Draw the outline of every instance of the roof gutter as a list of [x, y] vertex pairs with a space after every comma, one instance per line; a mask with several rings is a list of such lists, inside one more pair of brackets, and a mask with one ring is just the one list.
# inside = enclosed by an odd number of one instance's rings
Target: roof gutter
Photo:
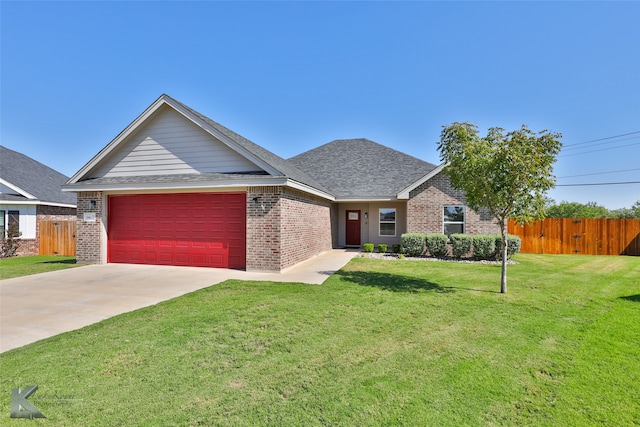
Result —
[[283, 186], [293, 188], [331, 201], [335, 201], [335, 197], [330, 194], [285, 177], [273, 177], [269, 178], [249, 179], [222, 180], [195, 182], [182, 182], [184, 181], [169, 183], [165, 182], [157, 183], [128, 183], [118, 184], [108, 183], [84, 184], [80, 183], [63, 185], [62, 190], [64, 192], [103, 191], [135, 191], [172, 190], [219, 189], [235, 187], [266, 186]]

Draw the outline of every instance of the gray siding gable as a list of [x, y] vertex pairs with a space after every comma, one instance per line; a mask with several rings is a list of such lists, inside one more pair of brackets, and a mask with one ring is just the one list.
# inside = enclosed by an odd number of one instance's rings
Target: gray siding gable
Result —
[[159, 174], [174, 175], [180, 174], [261, 172], [263, 170], [239, 154], [190, 121], [180, 113], [169, 106], [163, 105], [152, 116], [123, 141], [91, 174], [91, 178], [106, 177], [155, 175]]

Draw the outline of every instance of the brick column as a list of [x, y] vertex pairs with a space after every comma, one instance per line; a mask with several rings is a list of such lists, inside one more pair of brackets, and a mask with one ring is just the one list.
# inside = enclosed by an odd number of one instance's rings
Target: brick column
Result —
[[281, 271], [281, 224], [280, 203], [282, 191], [281, 187], [248, 187], [247, 192], [246, 252], [246, 271]]
[[[101, 259], [102, 237], [102, 215], [103, 209], [102, 196], [102, 192], [79, 192], [77, 202], [77, 238], [76, 257], [78, 263], [89, 264], [95, 264], [104, 263], [107, 261]], [[95, 221], [84, 221], [84, 213], [95, 213]], [[91, 205], [93, 200], [96, 206]]]

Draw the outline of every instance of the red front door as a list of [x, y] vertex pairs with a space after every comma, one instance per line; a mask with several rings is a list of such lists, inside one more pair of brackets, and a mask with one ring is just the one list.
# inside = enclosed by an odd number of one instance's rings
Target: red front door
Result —
[[175, 194], [109, 195], [108, 244], [108, 262], [119, 263], [191, 266], [231, 268], [245, 268], [246, 264], [246, 193], [185, 193]]
[[346, 239], [345, 244], [348, 246], [360, 246], [361, 242], [361, 210], [346, 210]]

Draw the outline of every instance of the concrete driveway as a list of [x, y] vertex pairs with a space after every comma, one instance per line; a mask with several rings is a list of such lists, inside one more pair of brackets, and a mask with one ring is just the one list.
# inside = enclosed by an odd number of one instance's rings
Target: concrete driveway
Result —
[[321, 284], [332, 274], [344, 266], [357, 252], [342, 250], [332, 250], [306, 261], [280, 273], [257, 273], [222, 269], [122, 264], [90, 265], [64, 270], [10, 279], [0, 280], [0, 352], [8, 351], [42, 339], [89, 325], [113, 316], [148, 306], [231, 279], [294, 282]]

